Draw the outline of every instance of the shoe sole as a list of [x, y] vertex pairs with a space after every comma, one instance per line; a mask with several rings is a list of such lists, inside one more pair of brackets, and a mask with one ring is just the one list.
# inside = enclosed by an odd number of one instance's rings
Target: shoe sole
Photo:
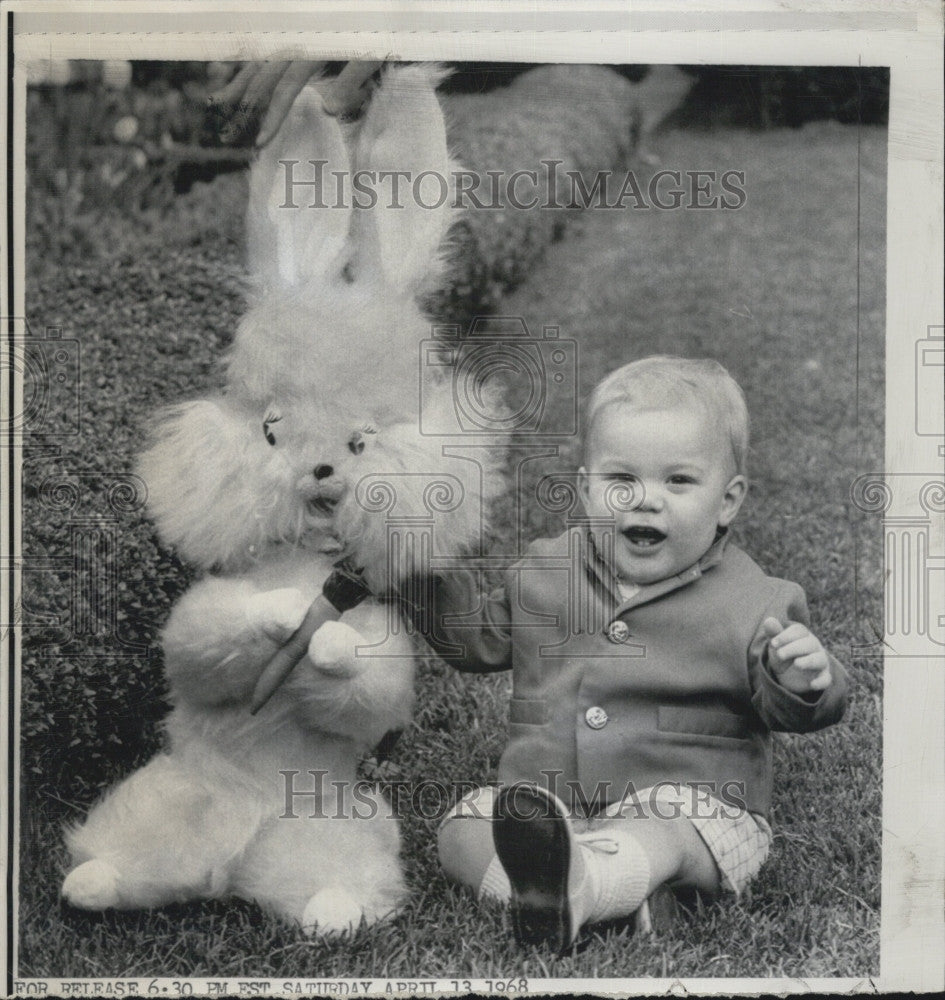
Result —
[[537, 787], [514, 785], [501, 790], [496, 800], [493, 827], [493, 838], [497, 853], [511, 883], [511, 914], [515, 938], [520, 946], [549, 946], [559, 952], [567, 948], [573, 938], [568, 890], [571, 850], [566, 817], [560, 813], [556, 801]]

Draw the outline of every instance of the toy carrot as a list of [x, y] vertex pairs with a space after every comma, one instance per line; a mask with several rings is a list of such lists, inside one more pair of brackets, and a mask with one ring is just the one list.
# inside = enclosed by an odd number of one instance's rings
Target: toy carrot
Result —
[[328, 621], [336, 620], [370, 596], [370, 591], [359, 571], [343, 558], [336, 564], [324, 583], [322, 591], [309, 608], [300, 626], [265, 666], [255, 686], [251, 704], [251, 714], [255, 715], [266, 703], [305, 655], [312, 637], [321, 625]]

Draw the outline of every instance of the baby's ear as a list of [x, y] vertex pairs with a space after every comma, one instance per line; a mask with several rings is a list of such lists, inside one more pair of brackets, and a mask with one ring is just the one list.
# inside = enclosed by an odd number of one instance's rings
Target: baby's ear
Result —
[[577, 485], [579, 498], [586, 511], [589, 501], [589, 479], [586, 467], [582, 466], [578, 468], [577, 477]]
[[[349, 159], [338, 120], [324, 113], [320, 90], [310, 85], [299, 94], [279, 131], [259, 155], [251, 170], [247, 223], [247, 236], [250, 272], [268, 288], [289, 288], [329, 272], [344, 248], [351, 222]], [[343, 179], [343, 197], [339, 200], [336, 191], [338, 177]]]
[[421, 64], [389, 68], [373, 96], [357, 144], [356, 169], [377, 172], [377, 205], [365, 213], [364, 243], [369, 259], [376, 257], [387, 282], [416, 292], [441, 271], [444, 240], [455, 216], [453, 181], [455, 165], [450, 159], [442, 110], [434, 90], [447, 73], [437, 65]]
[[728, 483], [723, 498], [718, 523], [720, 527], [727, 527], [735, 518], [747, 494], [748, 482], [745, 476], [739, 474], [733, 477]]

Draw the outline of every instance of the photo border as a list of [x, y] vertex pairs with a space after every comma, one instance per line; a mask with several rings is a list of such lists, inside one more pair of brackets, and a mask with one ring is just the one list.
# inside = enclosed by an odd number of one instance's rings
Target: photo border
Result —
[[[937, 485], [943, 479], [943, 439], [918, 434], [914, 414], [939, 402], [919, 395], [915, 363], [919, 343], [943, 324], [942, 11], [934, 1], [916, 0], [880, 10], [867, 3], [849, 2], [840, 10], [821, 10], [816, 3], [707, 3], [698, 11], [680, 4], [562, 3], [459, 3], [430, 1], [414, 5], [317, 3], [298, 11], [296, 4], [46, 3], [4, 2], [1, 77], [8, 159], [2, 182], [7, 210], [1, 261], [5, 271], [0, 316], [25, 316], [25, 62], [27, 58], [126, 59], [261, 59], [318, 53], [320, 57], [467, 60], [554, 62], [890, 66], [890, 107], [888, 135], [885, 482], [899, 476], [920, 476]], [[541, 992], [673, 992], [741, 994], [819, 991], [935, 990], [943, 986], [945, 854], [941, 833], [945, 826], [945, 675], [942, 649], [914, 631], [884, 645], [883, 843], [880, 977], [873, 980], [839, 979], [533, 980]], [[19, 704], [19, 645], [13, 628], [2, 641], [7, 668], [1, 679], [3, 774], [7, 789], [2, 846], [7, 907], [0, 959], [10, 984], [15, 959], [17, 802]], [[18, 598], [19, 459], [14, 449], [5, 449], [1, 545], [10, 567], [1, 580], [6, 614]], [[884, 511], [887, 524], [915, 515], [915, 491], [893, 489]], [[930, 552], [945, 552], [945, 522], [935, 513], [930, 518]], [[930, 575], [929, 607], [945, 607], [944, 573]], [[15, 407], [22, 386], [3, 385]], [[174, 31], [165, 30], [171, 10]]]

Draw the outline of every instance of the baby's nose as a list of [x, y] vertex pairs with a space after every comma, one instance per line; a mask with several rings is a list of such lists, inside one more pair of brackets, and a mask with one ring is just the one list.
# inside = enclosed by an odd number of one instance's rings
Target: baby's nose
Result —
[[314, 467], [313, 474], [316, 480], [320, 481], [333, 476], [334, 470], [330, 464], [319, 464]]
[[641, 488], [641, 494], [638, 505], [636, 509], [646, 511], [653, 511], [657, 512], [663, 509], [663, 496], [661, 490], [656, 486], [650, 486], [648, 485]]

